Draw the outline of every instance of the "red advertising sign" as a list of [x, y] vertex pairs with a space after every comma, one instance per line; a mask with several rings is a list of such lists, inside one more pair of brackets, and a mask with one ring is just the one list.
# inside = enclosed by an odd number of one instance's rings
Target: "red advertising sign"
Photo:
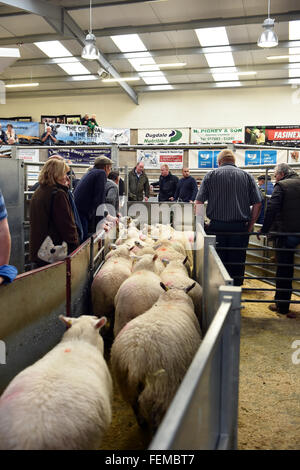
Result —
[[251, 145], [268, 145], [285, 146], [300, 147], [300, 125], [287, 125], [285, 126], [249, 126], [245, 127], [245, 143]]

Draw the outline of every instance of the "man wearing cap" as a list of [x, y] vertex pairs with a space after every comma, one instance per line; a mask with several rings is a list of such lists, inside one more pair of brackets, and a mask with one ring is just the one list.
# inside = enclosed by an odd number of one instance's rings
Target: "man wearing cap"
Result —
[[262, 202], [262, 206], [260, 214], [256, 222], [256, 223], [261, 224], [263, 224], [264, 220], [265, 208], [265, 200], [264, 195], [271, 195], [273, 191], [274, 187], [271, 181], [271, 179], [270, 175], [268, 175], [267, 182], [267, 188], [265, 185], [265, 175], [260, 175], [258, 178], [258, 184], [260, 191], [261, 189], [263, 199]]
[[75, 202], [83, 228], [83, 237], [85, 241], [88, 237], [89, 231], [93, 233], [95, 232], [97, 223], [96, 216], [97, 207], [105, 203], [105, 188], [108, 174], [111, 172], [112, 164], [111, 160], [107, 157], [101, 156], [95, 159], [94, 165], [81, 179], [77, 185], [74, 194]]

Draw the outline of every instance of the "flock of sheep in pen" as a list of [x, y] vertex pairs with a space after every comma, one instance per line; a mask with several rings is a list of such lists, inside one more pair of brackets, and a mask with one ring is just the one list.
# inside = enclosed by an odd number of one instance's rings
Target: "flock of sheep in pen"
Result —
[[[167, 225], [146, 226], [139, 231], [134, 220], [123, 218], [119, 224], [119, 237], [106, 256], [105, 261], [94, 280], [91, 289], [94, 316], [86, 315], [76, 318], [60, 317], [67, 327], [61, 342], [41, 359], [18, 374], [9, 384], [0, 399], [0, 449], [98, 449], [111, 421], [113, 380], [119, 385], [122, 396], [132, 407], [140, 426], [146, 426], [153, 434], [159, 425], [201, 342], [202, 335], [200, 325], [202, 287], [191, 278], [193, 232], [180, 232]], [[112, 377], [104, 357], [104, 341], [98, 330], [104, 326], [112, 332], [114, 337], [110, 353]]]

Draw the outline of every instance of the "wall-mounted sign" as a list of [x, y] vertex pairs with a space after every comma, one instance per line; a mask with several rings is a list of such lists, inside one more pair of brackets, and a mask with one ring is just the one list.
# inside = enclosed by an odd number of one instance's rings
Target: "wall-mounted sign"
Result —
[[138, 144], [147, 145], [170, 145], [189, 144], [189, 128], [175, 128], [173, 129], [138, 129]]
[[162, 164], [167, 164], [170, 169], [179, 169], [183, 168], [183, 156], [184, 150], [137, 150], [137, 163], [143, 161], [145, 169], [160, 169]]
[[191, 128], [191, 144], [210, 144], [214, 145], [218, 144], [237, 143], [244, 143], [244, 127], [227, 127], [225, 128]]

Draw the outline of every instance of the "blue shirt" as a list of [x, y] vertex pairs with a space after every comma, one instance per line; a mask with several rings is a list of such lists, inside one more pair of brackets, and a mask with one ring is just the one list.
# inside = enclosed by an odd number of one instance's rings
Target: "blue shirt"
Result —
[[0, 188], [0, 221], [6, 218], [7, 218], [7, 212], [4, 199]]

